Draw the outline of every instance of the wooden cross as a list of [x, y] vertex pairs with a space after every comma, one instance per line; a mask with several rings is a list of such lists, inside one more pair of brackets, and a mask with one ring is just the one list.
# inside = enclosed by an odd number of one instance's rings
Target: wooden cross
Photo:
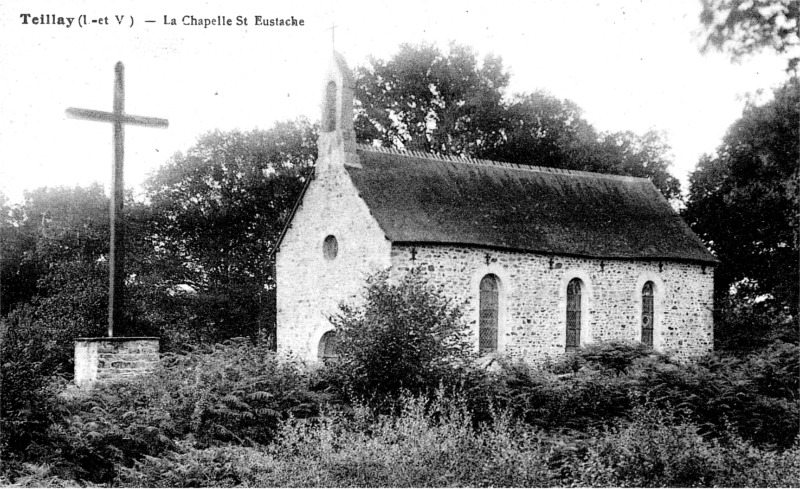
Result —
[[114, 324], [121, 325], [123, 320], [124, 290], [124, 265], [125, 257], [123, 207], [124, 186], [123, 173], [124, 147], [124, 124], [152, 127], [168, 127], [168, 121], [164, 119], [138, 116], [126, 114], [124, 110], [124, 67], [121, 61], [115, 64], [113, 112], [73, 108], [66, 109], [66, 114], [73, 118], [112, 123], [113, 131], [114, 155], [112, 170], [112, 188], [110, 202], [110, 234], [109, 281], [108, 336], [113, 337]]

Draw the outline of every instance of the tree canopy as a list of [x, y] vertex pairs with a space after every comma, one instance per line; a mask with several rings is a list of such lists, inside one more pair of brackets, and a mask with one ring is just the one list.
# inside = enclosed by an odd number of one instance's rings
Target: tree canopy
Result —
[[304, 119], [275, 124], [270, 130], [237, 131], [227, 132], [213, 131], [201, 137], [186, 154], [176, 154], [146, 182], [146, 194], [152, 219], [150, 241], [156, 254], [171, 263], [164, 285], [172, 288], [188, 286], [197, 296], [195, 303], [203, 305], [203, 313], [195, 329], [224, 330], [223, 335], [252, 334], [255, 330], [271, 326], [269, 317], [274, 317], [274, 282], [268, 257], [308, 174], [316, 153], [316, 128]]
[[[132, 327], [159, 332], [166, 345], [218, 340], [274, 327], [274, 278], [268, 258], [300, 192], [316, 156], [316, 126], [304, 119], [279, 123], [266, 130], [209, 132], [185, 153], [175, 154], [145, 182], [145, 202], [126, 201], [126, 288], [128, 316]], [[578, 105], [541, 91], [511, 95], [506, 93], [510, 76], [498, 56], [486, 56], [481, 62], [473, 49], [453, 43], [445, 51], [433, 45], [405, 45], [388, 61], [374, 59], [356, 71], [356, 130], [359, 141], [433, 152], [579, 170], [617, 173], [650, 178], [667, 198], [678, 196], [678, 181], [668, 173], [669, 149], [662, 134], [654, 131], [639, 135], [630, 132], [600, 133], [585, 120]], [[83, 189], [40, 189], [29, 193], [24, 204], [13, 207], [2, 201], [2, 313], [6, 315], [17, 306], [30, 302], [35, 317], [38, 305], [59, 304], [88, 319], [81, 331], [101, 326], [105, 312], [105, 258], [108, 248], [108, 201], [99, 185]]]
[[704, 39], [703, 52], [713, 49], [729, 54], [732, 60], [739, 60], [747, 56], [766, 49], [788, 56], [787, 70], [792, 71], [796, 69], [799, 60], [800, 36], [798, 32], [800, 17], [800, 4], [795, 0], [701, 0], [703, 8], [700, 18], [703, 29], [702, 35]]
[[388, 147], [401, 147], [426, 152], [453, 154], [473, 154], [488, 143], [486, 139], [493, 136], [491, 129], [497, 129], [502, 119], [502, 96], [509, 80], [499, 57], [487, 56], [479, 66], [476, 53], [469, 47], [451, 43], [447, 55], [434, 45], [422, 44], [417, 46], [402, 44], [397, 54], [389, 61], [370, 58], [368, 66], [355, 69], [356, 89], [356, 112], [355, 127], [358, 139], [364, 141], [378, 140]]
[[691, 226], [717, 255], [722, 262], [716, 271], [717, 293], [724, 297], [729, 294], [731, 286], [735, 286], [735, 296], [747, 300], [777, 304], [796, 313], [798, 304], [798, 251], [798, 212], [800, 185], [798, 143], [800, 139], [800, 86], [795, 78], [774, 92], [774, 99], [763, 105], [748, 104], [739, 120], [731, 126], [715, 154], [704, 156], [690, 177], [690, 195], [684, 215]]
[[670, 164], [669, 148], [664, 133], [652, 131], [640, 136], [631, 132], [601, 133], [583, 118], [582, 109], [572, 101], [559, 99], [544, 91], [507, 95], [509, 77], [500, 57], [489, 55], [480, 63], [474, 50], [452, 42], [446, 52], [433, 45], [402, 45], [398, 53], [388, 60], [370, 58], [368, 65], [356, 70], [356, 134], [359, 141], [368, 144], [378, 142], [383, 146], [452, 155], [491, 159], [516, 163], [650, 178], [666, 198], [679, 198], [679, 181], [667, 172]]

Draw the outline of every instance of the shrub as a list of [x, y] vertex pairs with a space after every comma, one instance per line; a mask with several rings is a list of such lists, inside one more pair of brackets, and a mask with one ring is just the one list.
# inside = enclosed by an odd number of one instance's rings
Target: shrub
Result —
[[574, 352], [568, 354], [558, 360], [549, 368], [553, 371], [559, 373], [576, 372], [582, 368], [606, 369], [618, 374], [624, 373], [631, 368], [636, 360], [654, 355], [666, 360], [666, 357], [655, 352], [650, 348], [638, 342], [634, 343], [622, 341], [607, 341], [594, 343], [581, 348]]
[[776, 340], [797, 344], [800, 339], [800, 331], [797, 326], [797, 318], [793, 317], [784, 309], [780, 309], [765, 303], [726, 300], [715, 307], [714, 330], [715, 350], [719, 352], [729, 352], [743, 355], [760, 350], [767, 347]]
[[333, 487], [356, 486], [387, 487], [418, 487], [491, 486], [524, 487], [552, 485], [547, 464], [550, 449], [548, 444], [542, 442], [534, 431], [522, 429], [508, 418], [498, 415], [492, 424], [475, 427], [465, 401], [457, 396], [446, 396], [440, 391], [433, 397], [400, 397], [398, 415], [385, 415], [367, 406], [357, 406], [352, 417], [337, 412], [326, 413], [318, 420], [291, 421], [286, 424], [279, 443], [270, 447], [269, 452], [273, 459], [269, 470], [261, 471], [256, 482], [258, 486], [280, 486]]
[[436, 289], [411, 272], [395, 283], [386, 272], [369, 278], [363, 306], [341, 305], [339, 314], [331, 319], [337, 331], [339, 359], [334, 366], [338, 381], [350, 397], [395, 398], [403, 391], [414, 393], [431, 392], [441, 385], [450, 386], [458, 384], [472, 361], [472, 349], [459, 307], [446, 297], [441, 289]]
[[122, 470], [116, 484], [127, 486], [160, 486], [357, 487], [466, 486], [478, 487], [583, 486], [795, 486], [800, 479], [798, 449], [782, 453], [755, 448], [733, 435], [727, 442], [701, 437], [698, 427], [652, 405], [634, 405], [631, 421], [618, 420], [604, 428], [590, 429], [586, 434], [546, 432], [517, 423], [504, 412], [493, 411], [491, 423], [475, 425], [465, 400], [457, 395], [444, 395], [440, 390], [434, 397], [400, 397], [397, 415], [387, 415], [365, 405], [356, 405], [352, 411], [330, 410], [315, 418], [284, 420], [277, 442], [267, 448], [224, 446], [199, 449], [187, 444], [161, 458], [148, 457], [138, 462], [134, 468]]
[[274, 438], [282, 420], [291, 416], [297, 418], [317, 415], [320, 403], [333, 400], [330, 395], [314, 392], [309, 388], [314, 376], [287, 358], [279, 360], [263, 341], [254, 342], [242, 338], [180, 354], [164, 354], [157, 371], [150, 375], [119, 383], [100, 384], [88, 393], [79, 393], [61, 400], [64, 417], [51, 425], [47, 432], [50, 453], [42, 454], [41, 461], [50, 465], [58, 476], [65, 479], [86, 480], [96, 483], [112, 483], [122, 470], [150, 457], [160, 457], [188, 446], [203, 448], [221, 444], [256, 445], [268, 443]]
[[226, 445], [201, 449], [196, 448], [187, 443], [181, 443], [179, 450], [167, 452], [162, 458], [147, 457], [136, 463], [135, 467], [121, 469], [115, 485], [123, 487], [226, 487], [257, 486], [256, 480], [262, 472], [270, 473], [271, 457], [257, 448]]
[[37, 329], [35, 323], [27, 316], [15, 310], [7, 319], [0, 321], [0, 418], [0, 459], [7, 463], [12, 459], [23, 457], [34, 445], [46, 443], [46, 430], [57, 414], [57, 405], [54, 394], [66, 383], [60, 378], [52, 375], [57, 372], [58, 356], [51, 353], [54, 347], [46, 336]]
[[728, 430], [728, 424], [742, 437], [761, 446], [774, 445], [784, 449], [793, 444], [800, 428], [800, 402], [797, 389], [798, 358], [800, 358], [800, 348], [794, 345], [777, 343], [767, 349], [741, 358], [719, 355], [711, 355], [696, 362], [678, 366], [667, 366], [655, 363], [643, 363], [631, 373], [639, 392], [663, 406], [668, 405], [678, 407], [706, 433], [721, 435]]
[[585, 486], [651, 487], [739, 486], [744, 487], [786, 486], [794, 487], [800, 479], [800, 463], [797, 458], [797, 449], [783, 453], [755, 448], [731, 432], [722, 438], [710, 438], [702, 436], [699, 426], [675, 414], [672, 408], [663, 409], [650, 404], [636, 404], [632, 410], [630, 421], [619, 422], [604, 430], [593, 430], [590, 436], [580, 441], [581, 449], [573, 451], [563, 461], [565, 479], [572, 485]]
[[498, 371], [487, 374], [486, 380], [469, 385], [470, 402], [478, 419], [487, 420], [487, 411], [492, 406], [506, 409], [521, 421], [551, 431], [567, 428], [583, 432], [620, 420], [630, 420], [632, 406], [647, 402], [662, 409], [677, 409], [676, 416], [685, 421], [695, 423], [702, 434], [724, 437], [733, 432], [759, 446], [776, 446], [782, 450], [791, 447], [800, 429], [800, 400], [798, 395], [800, 363], [800, 348], [792, 344], [775, 342], [770, 347], [742, 358], [714, 355], [681, 365], [665, 356], [643, 350], [637, 345], [615, 343], [594, 345], [543, 369], [520, 362], [501, 361]]
[[174, 418], [181, 420], [182, 431], [192, 434], [201, 445], [219, 442], [232, 442], [241, 444], [270, 442], [281, 420], [289, 415], [300, 418], [316, 415], [320, 404], [334, 400], [330, 394], [313, 390], [314, 374], [305, 369], [303, 365], [289, 359], [280, 359], [272, 350], [264, 337], [255, 342], [239, 337], [207, 348], [201, 348], [189, 354], [168, 354], [162, 358], [163, 369], [159, 376], [170, 392], [170, 411]]

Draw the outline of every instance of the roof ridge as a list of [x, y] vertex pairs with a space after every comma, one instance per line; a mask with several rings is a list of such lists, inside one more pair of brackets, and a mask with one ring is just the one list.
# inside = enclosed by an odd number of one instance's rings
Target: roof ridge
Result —
[[387, 148], [358, 143], [356, 149], [366, 151], [432, 160], [444, 161], [456, 163], [462, 163], [485, 166], [490, 166], [528, 171], [558, 174], [563, 174], [590, 177], [599, 177], [627, 181], [632, 179], [637, 180], [650, 180], [646, 178], [622, 175], [547, 167], [475, 158], [468, 156], [463, 157], [457, 156], [422, 152], [422, 151], [393, 148]]

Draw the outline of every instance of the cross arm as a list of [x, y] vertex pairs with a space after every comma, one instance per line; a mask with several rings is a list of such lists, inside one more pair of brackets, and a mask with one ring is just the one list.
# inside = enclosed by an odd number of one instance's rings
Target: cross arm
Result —
[[118, 114], [95, 110], [75, 108], [69, 108], [65, 110], [67, 115], [72, 118], [108, 122], [120, 122], [124, 124], [153, 127], [168, 127], [168, 120], [159, 118], [141, 116], [125, 114]]

